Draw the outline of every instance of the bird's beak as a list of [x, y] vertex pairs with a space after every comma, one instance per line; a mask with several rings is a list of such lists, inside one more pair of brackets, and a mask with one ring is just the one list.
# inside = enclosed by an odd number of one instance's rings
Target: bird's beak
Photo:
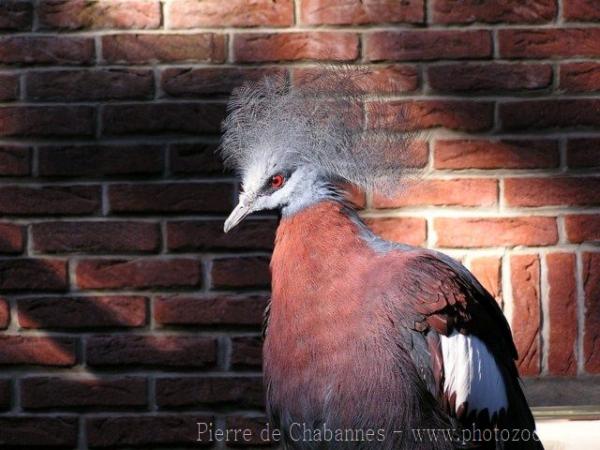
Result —
[[249, 214], [253, 211], [253, 199], [246, 195], [241, 194], [238, 204], [234, 209], [226, 220], [224, 224], [224, 232], [226, 233], [232, 229], [236, 226]]

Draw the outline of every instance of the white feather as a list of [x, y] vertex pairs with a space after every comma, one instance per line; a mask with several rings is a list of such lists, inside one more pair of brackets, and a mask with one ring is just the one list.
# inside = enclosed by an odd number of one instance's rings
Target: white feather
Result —
[[444, 384], [444, 391], [450, 395], [456, 392], [456, 399], [455, 406], [457, 410], [464, 401], [468, 402], [468, 411], [482, 411], [487, 408], [490, 416], [504, 408], [506, 411], [508, 404], [505, 385], [499, 368], [493, 356], [489, 351], [485, 343], [475, 336], [464, 335], [455, 331], [449, 336], [440, 336], [445, 375]]

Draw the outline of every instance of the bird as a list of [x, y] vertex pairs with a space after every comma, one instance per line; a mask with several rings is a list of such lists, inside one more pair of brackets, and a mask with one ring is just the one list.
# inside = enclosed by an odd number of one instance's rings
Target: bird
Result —
[[346, 193], [349, 185], [367, 192], [393, 193], [404, 180], [414, 176], [409, 154], [417, 132], [401, 125], [407, 121], [407, 112], [392, 118], [405, 131], [397, 132], [379, 126], [377, 102], [367, 96], [363, 71], [331, 68], [305, 80], [277, 74], [244, 84], [232, 93], [223, 122], [220, 153], [227, 167], [233, 168], [241, 180], [239, 201], [223, 225], [226, 234], [251, 213], [275, 209], [280, 215], [271, 261], [271, 299], [266, 312], [263, 353], [263, 368], [267, 410], [270, 423], [281, 431], [281, 443], [284, 449], [304, 450], [313, 449], [417, 449], [440, 450], [464, 448], [499, 449], [543, 449], [519, 377], [516, 361], [518, 356], [508, 323], [495, 299], [461, 263], [439, 251], [383, 240], [367, 227]]

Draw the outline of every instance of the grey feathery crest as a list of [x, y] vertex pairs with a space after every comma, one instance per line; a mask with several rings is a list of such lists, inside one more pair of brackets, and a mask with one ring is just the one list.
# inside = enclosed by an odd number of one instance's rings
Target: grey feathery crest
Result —
[[[227, 166], [236, 169], [241, 175], [250, 167], [253, 161], [267, 153], [276, 159], [293, 167], [304, 164], [313, 165], [333, 180], [345, 180], [367, 191], [394, 192], [401, 178], [411, 169], [409, 149], [416, 133], [398, 134], [388, 130], [373, 130], [367, 123], [366, 104], [368, 100], [370, 112], [376, 114], [377, 101], [369, 100], [360, 82], [368, 76], [367, 70], [346, 68], [340, 69], [330, 68], [294, 84], [285, 76], [268, 76], [258, 82], [248, 83], [235, 90], [228, 105], [228, 115], [223, 124], [223, 135], [221, 152]], [[405, 119], [401, 112], [395, 120], [400, 123]]]

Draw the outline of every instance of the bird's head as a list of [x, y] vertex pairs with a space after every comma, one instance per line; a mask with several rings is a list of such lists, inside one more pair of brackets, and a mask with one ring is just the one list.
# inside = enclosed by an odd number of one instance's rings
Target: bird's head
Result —
[[[326, 198], [340, 199], [340, 194], [336, 184], [348, 182], [366, 190], [398, 179], [399, 171], [406, 167], [398, 157], [407, 146], [407, 135], [400, 136], [371, 131], [365, 125], [364, 93], [355, 82], [356, 72], [333, 72], [313, 78], [310, 82], [297, 86], [284, 77], [266, 77], [262, 81], [245, 85], [235, 91], [228, 105], [228, 115], [224, 122], [221, 152], [227, 166], [234, 168], [241, 179], [241, 191], [238, 204], [225, 222], [224, 231], [228, 232], [252, 212], [277, 208], [285, 217]], [[390, 151], [395, 155], [390, 160]]]

